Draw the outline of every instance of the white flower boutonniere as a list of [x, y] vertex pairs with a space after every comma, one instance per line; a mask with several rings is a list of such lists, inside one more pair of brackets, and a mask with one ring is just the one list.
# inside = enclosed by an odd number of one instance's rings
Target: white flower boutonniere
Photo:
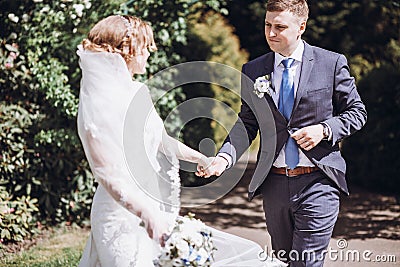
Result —
[[271, 78], [271, 74], [267, 74], [263, 76], [257, 78], [254, 84], [254, 90], [253, 92], [260, 98], [262, 98], [266, 92], [271, 98], [271, 91], [269, 90], [273, 90]]

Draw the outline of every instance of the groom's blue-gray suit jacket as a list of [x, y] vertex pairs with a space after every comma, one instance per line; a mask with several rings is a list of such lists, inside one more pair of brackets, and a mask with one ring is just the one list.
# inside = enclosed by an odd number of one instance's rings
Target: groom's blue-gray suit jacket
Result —
[[354, 78], [350, 76], [347, 60], [343, 55], [312, 46], [305, 42], [300, 78], [291, 117], [288, 122], [279, 111], [271, 97], [267, 93], [261, 99], [253, 92], [254, 88], [253, 84], [256, 78], [273, 72], [274, 64], [274, 53], [270, 52], [243, 65], [241, 90], [242, 102], [238, 120], [230, 132], [219, 152], [228, 153], [232, 158], [234, 163], [245, 152], [260, 130], [261, 144], [258, 153], [257, 167], [249, 186], [249, 200], [258, 194], [258, 190], [270, 171], [272, 165], [288, 138], [290, 133], [304, 127], [317, 124], [322, 122], [330, 126], [332, 133], [331, 141], [323, 140], [315, 147], [309, 151], [302, 150], [307, 157], [328, 177], [332, 180], [343, 193], [349, 194], [345, 177], [346, 165], [339, 148], [339, 142], [361, 128], [365, 124], [367, 116], [366, 110], [356, 89]]

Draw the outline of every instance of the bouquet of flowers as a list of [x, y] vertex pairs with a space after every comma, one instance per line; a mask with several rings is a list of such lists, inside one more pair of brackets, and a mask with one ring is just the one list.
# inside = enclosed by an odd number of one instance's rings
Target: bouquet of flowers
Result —
[[166, 242], [161, 254], [155, 264], [156, 266], [169, 267], [178, 267], [182, 266], [195, 267], [202, 267], [211, 266], [213, 259], [213, 254], [216, 249], [213, 244], [212, 239], [212, 234], [200, 220], [194, 218], [194, 214], [190, 213], [184, 217], [180, 217], [176, 220], [176, 224], [169, 238]]

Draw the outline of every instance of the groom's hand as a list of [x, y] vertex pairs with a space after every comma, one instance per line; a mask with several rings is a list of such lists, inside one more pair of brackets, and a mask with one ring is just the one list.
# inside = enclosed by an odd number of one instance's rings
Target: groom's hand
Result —
[[323, 125], [321, 124], [316, 124], [318, 125], [313, 125], [302, 128], [296, 131], [292, 134], [291, 133], [291, 137], [295, 139], [298, 145], [305, 150], [308, 151], [315, 147], [323, 138]]

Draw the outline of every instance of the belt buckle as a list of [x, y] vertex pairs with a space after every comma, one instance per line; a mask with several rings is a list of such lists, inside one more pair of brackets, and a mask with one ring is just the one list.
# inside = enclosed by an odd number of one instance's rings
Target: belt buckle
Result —
[[285, 175], [288, 177], [294, 177], [298, 175], [292, 174], [293, 175], [289, 174], [290, 173], [287, 171], [291, 169], [289, 167], [285, 167]]

